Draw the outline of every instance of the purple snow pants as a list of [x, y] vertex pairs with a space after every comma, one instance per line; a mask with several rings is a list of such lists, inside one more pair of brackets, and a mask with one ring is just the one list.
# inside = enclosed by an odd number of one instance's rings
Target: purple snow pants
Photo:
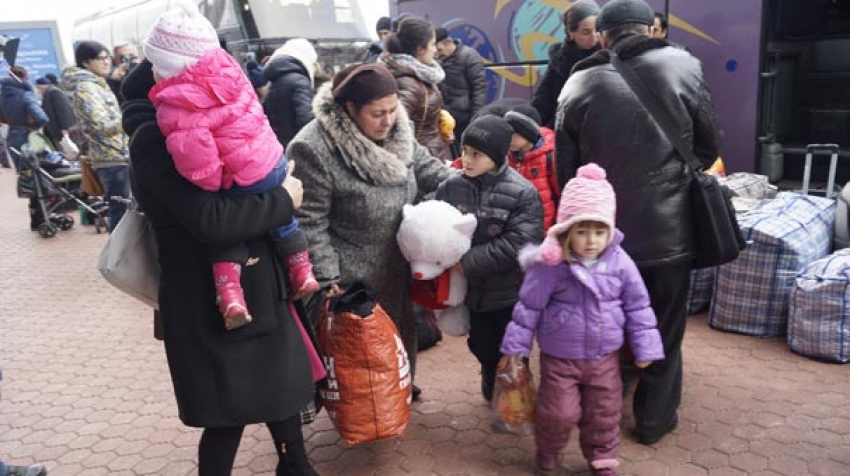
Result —
[[572, 428], [578, 424], [580, 432], [580, 445], [584, 456], [589, 463], [600, 460], [616, 459], [620, 438], [620, 421], [622, 409], [622, 386], [619, 353], [615, 352], [595, 361], [561, 359], [542, 353], [540, 357], [540, 382], [536, 404], [535, 437], [538, 453], [546, 455], [557, 455], [568, 443]]

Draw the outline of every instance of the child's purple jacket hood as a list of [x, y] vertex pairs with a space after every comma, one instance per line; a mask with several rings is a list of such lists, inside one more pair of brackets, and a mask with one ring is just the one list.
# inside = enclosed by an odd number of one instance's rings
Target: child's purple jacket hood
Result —
[[620, 246], [623, 236], [619, 230], [615, 230], [613, 241], [590, 270], [580, 263], [563, 263], [553, 266], [533, 262], [535, 250], [527, 250], [523, 253], [530, 261], [520, 293], [520, 300], [514, 308], [513, 319], [506, 331], [500, 351], [505, 355], [519, 354], [529, 357], [535, 332], [541, 352], [564, 359], [596, 360], [621, 348], [627, 337], [636, 361], [658, 361], [665, 357], [655, 315], [651, 307], [647, 290], [633, 261]]

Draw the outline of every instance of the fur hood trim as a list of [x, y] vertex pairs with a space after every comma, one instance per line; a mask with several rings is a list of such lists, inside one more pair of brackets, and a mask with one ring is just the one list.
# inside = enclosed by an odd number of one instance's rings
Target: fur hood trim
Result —
[[313, 112], [323, 132], [340, 152], [343, 159], [360, 177], [371, 183], [383, 185], [399, 185], [407, 182], [408, 168], [413, 164], [414, 145], [415, 141], [412, 126], [403, 105], [399, 101], [396, 124], [381, 145], [367, 138], [339, 104], [334, 101], [331, 89], [331, 82], [327, 82], [320, 87], [313, 102]]

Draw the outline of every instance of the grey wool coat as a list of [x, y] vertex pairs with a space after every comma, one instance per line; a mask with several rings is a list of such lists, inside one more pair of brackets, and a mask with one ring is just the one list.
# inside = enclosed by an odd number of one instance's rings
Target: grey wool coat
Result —
[[382, 146], [364, 136], [342, 107], [334, 103], [329, 82], [319, 89], [313, 103], [314, 120], [306, 125], [290, 142], [287, 152], [288, 158], [296, 163], [294, 176], [302, 180], [304, 192], [303, 204], [296, 216], [308, 241], [315, 274], [323, 286], [337, 283], [344, 288], [361, 281], [376, 297], [398, 327], [412, 366], [415, 366], [416, 342], [415, 321], [408, 287], [412, 280], [409, 264], [402, 255], [396, 240], [396, 233], [401, 222], [403, 205], [413, 203], [417, 197], [434, 191], [443, 180], [455, 173], [415, 141], [412, 126], [403, 107], [399, 104], [397, 122]]

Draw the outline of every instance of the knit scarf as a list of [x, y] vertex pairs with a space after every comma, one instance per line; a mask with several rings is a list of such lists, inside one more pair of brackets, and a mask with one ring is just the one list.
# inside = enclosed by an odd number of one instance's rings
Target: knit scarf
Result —
[[436, 85], [441, 83], [445, 77], [445, 73], [441, 66], [435, 62], [430, 66], [425, 64], [408, 54], [390, 54], [389, 59], [398, 65], [409, 69], [422, 81], [431, 83]]

